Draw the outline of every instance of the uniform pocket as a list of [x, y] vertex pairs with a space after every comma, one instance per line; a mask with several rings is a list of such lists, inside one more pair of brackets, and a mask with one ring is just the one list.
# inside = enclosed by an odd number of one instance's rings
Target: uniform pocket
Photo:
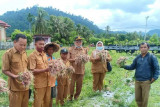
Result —
[[44, 61], [38, 60], [37, 61], [37, 67], [38, 69], [42, 69], [44, 65], [43, 62]]
[[43, 63], [43, 62], [38, 60], [37, 63], [37, 65], [39, 65]]
[[19, 59], [18, 58], [14, 58], [13, 60], [12, 58], [12, 64], [14, 67], [18, 67], [19, 65]]

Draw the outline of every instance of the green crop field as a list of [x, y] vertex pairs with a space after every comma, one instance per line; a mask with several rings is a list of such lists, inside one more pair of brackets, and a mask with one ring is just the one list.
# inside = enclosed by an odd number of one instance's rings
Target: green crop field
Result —
[[[128, 58], [127, 63], [127, 64], [131, 64], [133, 59], [135, 58], [136, 54], [132, 55], [124, 53], [116, 53], [116, 51], [111, 51], [109, 52], [112, 57], [112, 61], [111, 63], [113, 68], [111, 72], [106, 73], [105, 79], [104, 82], [104, 88], [105, 88], [103, 92], [93, 92], [92, 87], [92, 80], [93, 82], [91, 71], [91, 64], [90, 62], [86, 64], [86, 69], [84, 78], [82, 91], [80, 96], [78, 100], [73, 100], [72, 102], [68, 101], [66, 101], [64, 107], [109, 107], [107, 106], [114, 107], [136, 107], [136, 104], [134, 100], [134, 80], [133, 75], [134, 77], [134, 71], [128, 71], [118, 67], [116, 63], [117, 59], [121, 56], [125, 56]], [[149, 107], [159, 107], [160, 105], [159, 101], [160, 97], [160, 86], [159, 84], [160, 80], [157, 80], [156, 82], [152, 84], [149, 101]], [[8, 97], [7, 93], [2, 93], [4, 94], [0, 94], [0, 107], [7, 107], [9, 103], [8, 101]], [[7, 76], [4, 75], [1, 70], [2, 60], [1, 58], [5, 51], [0, 51], [0, 78], [7, 80]], [[33, 100], [33, 94], [32, 92], [32, 96], [29, 101], [29, 107], [31, 107]], [[59, 53], [55, 53], [54, 55], [57, 59], [59, 57]], [[27, 54], [29, 55], [33, 50], [27, 50]], [[89, 50], [89, 55], [93, 51], [94, 47]], [[155, 55], [157, 56], [159, 61], [160, 61], [160, 55]], [[54, 106], [55, 104], [55, 98], [54, 100]], [[109, 94], [105, 93], [108, 92]]]

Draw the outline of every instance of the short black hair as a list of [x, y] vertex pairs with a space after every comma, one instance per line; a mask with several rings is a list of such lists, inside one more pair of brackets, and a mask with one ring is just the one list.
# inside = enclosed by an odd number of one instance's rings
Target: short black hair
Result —
[[150, 46], [147, 42], [143, 42], [139, 45], [139, 49], [141, 45], [147, 44], [147, 47], [150, 48]]
[[39, 41], [45, 41], [45, 39], [44, 38], [40, 36], [41, 37], [36, 37], [35, 39], [35, 43]]
[[21, 34], [16, 34], [15, 39], [14, 37], [14, 41], [18, 41], [20, 39], [18, 38], [27, 39], [27, 38], [25, 35]]
[[60, 51], [60, 54], [68, 54], [68, 50], [66, 48], [62, 48]]

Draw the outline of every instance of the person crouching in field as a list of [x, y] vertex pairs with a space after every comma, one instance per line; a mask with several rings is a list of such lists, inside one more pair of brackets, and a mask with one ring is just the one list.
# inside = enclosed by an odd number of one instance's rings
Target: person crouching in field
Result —
[[[57, 96], [56, 100], [57, 106], [60, 102], [61, 105], [64, 105], [64, 101], [67, 97], [68, 93], [69, 81], [69, 76], [66, 74], [62, 76], [58, 76], [57, 79], [58, 86], [57, 87]], [[69, 67], [70, 65], [70, 63], [67, 58], [68, 56], [68, 50], [66, 48], [62, 48], [64, 49], [61, 49], [60, 53], [61, 59], [66, 66]]]
[[28, 107], [29, 93], [29, 88], [26, 88], [19, 80], [19, 76], [18, 74], [25, 71], [27, 68], [27, 64], [28, 60], [27, 59], [27, 55], [25, 50], [27, 45], [27, 40], [26, 36], [21, 34], [17, 34], [15, 37], [14, 42], [14, 47], [8, 50], [7, 50], [3, 56], [2, 63], [2, 72], [9, 77], [8, 80], [8, 86], [10, 91], [9, 94], [9, 107]]
[[153, 55], [148, 52], [149, 50], [149, 44], [147, 43], [141, 43], [139, 48], [141, 53], [140, 55], [139, 55], [134, 59], [132, 64], [130, 65], [121, 65], [121, 68], [123, 68], [127, 70], [135, 70], [133, 69], [137, 70], [135, 72], [135, 80], [136, 78], [135, 85], [135, 99], [137, 103], [138, 107], [147, 107], [148, 103], [149, 93], [151, 85], [154, 81], [158, 79], [159, 75], [159, 66], [158, 61], [156, 57], [156, 56]]
[[[59, 49], [60, 48], [58, 44], [54, 43], [49, 43], [45, 45], [44, 50], [47, 56], [49, 63], [52, 63], [53, 60], [55, 60], [55, 56], [54, 58], [53, 53], [57, 52]], [[56, 98], [57, 82], [56, 79], [54, 76], [50, 76], [49, 85], [50, 87], [51, 85], [51, 98], [50, 107], [52, 107], [53, 99], [54, 98]]]
[[35, 48], [36, 48], [30, 55], [28, 59], [29, 63], [29, 69], [33, 72], [34, 78], [34, 99], [33, 106], [36, 107], [48, 107], [50, 106], [51, 92], [51, 86], [49, 86], [50, 74], [49, 72], [50, 68], [48, 65], [48, 60], [46, 54], [45, 55], [44, 50], [45, 40], [41, 37], [36, 37], [35, 40]]
[[[106, 63], [112, 60], [110, 55], [109, 55], [108, 51], [105, 50], [104, 49], [103, 43], [100, 41], [98, 42], [97, 42], [96, 46], [96, 50], [93, 51], [91, 55], [90, 61], [92, 62], [91, 71], [93, 75], [93, 90], [95, 91], [99, 90], [100, 92], [103, 88], [103, 81], [105, 77], [106, 72], [108, 71], [107, 69], [107, 65]], [[103, 62], [101, 55], [103, 51], [104, 52], [106, 51], [106, 56], [104, 57], [107, 57], [103, 60], [107, 60]]]

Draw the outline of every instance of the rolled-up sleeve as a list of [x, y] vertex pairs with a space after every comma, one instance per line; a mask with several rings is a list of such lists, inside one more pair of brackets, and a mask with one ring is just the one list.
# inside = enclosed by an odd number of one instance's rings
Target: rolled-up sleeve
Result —
[[30, 70], [34, 70], [36, 67], [36, 60], [34, 56], [32, 55], [28, 57], [28, 67]]
[[7, 53], [5, 53], [2, 58], [2, 70], [5, 71], [10, 71], [10, 61], [9, 54]]

